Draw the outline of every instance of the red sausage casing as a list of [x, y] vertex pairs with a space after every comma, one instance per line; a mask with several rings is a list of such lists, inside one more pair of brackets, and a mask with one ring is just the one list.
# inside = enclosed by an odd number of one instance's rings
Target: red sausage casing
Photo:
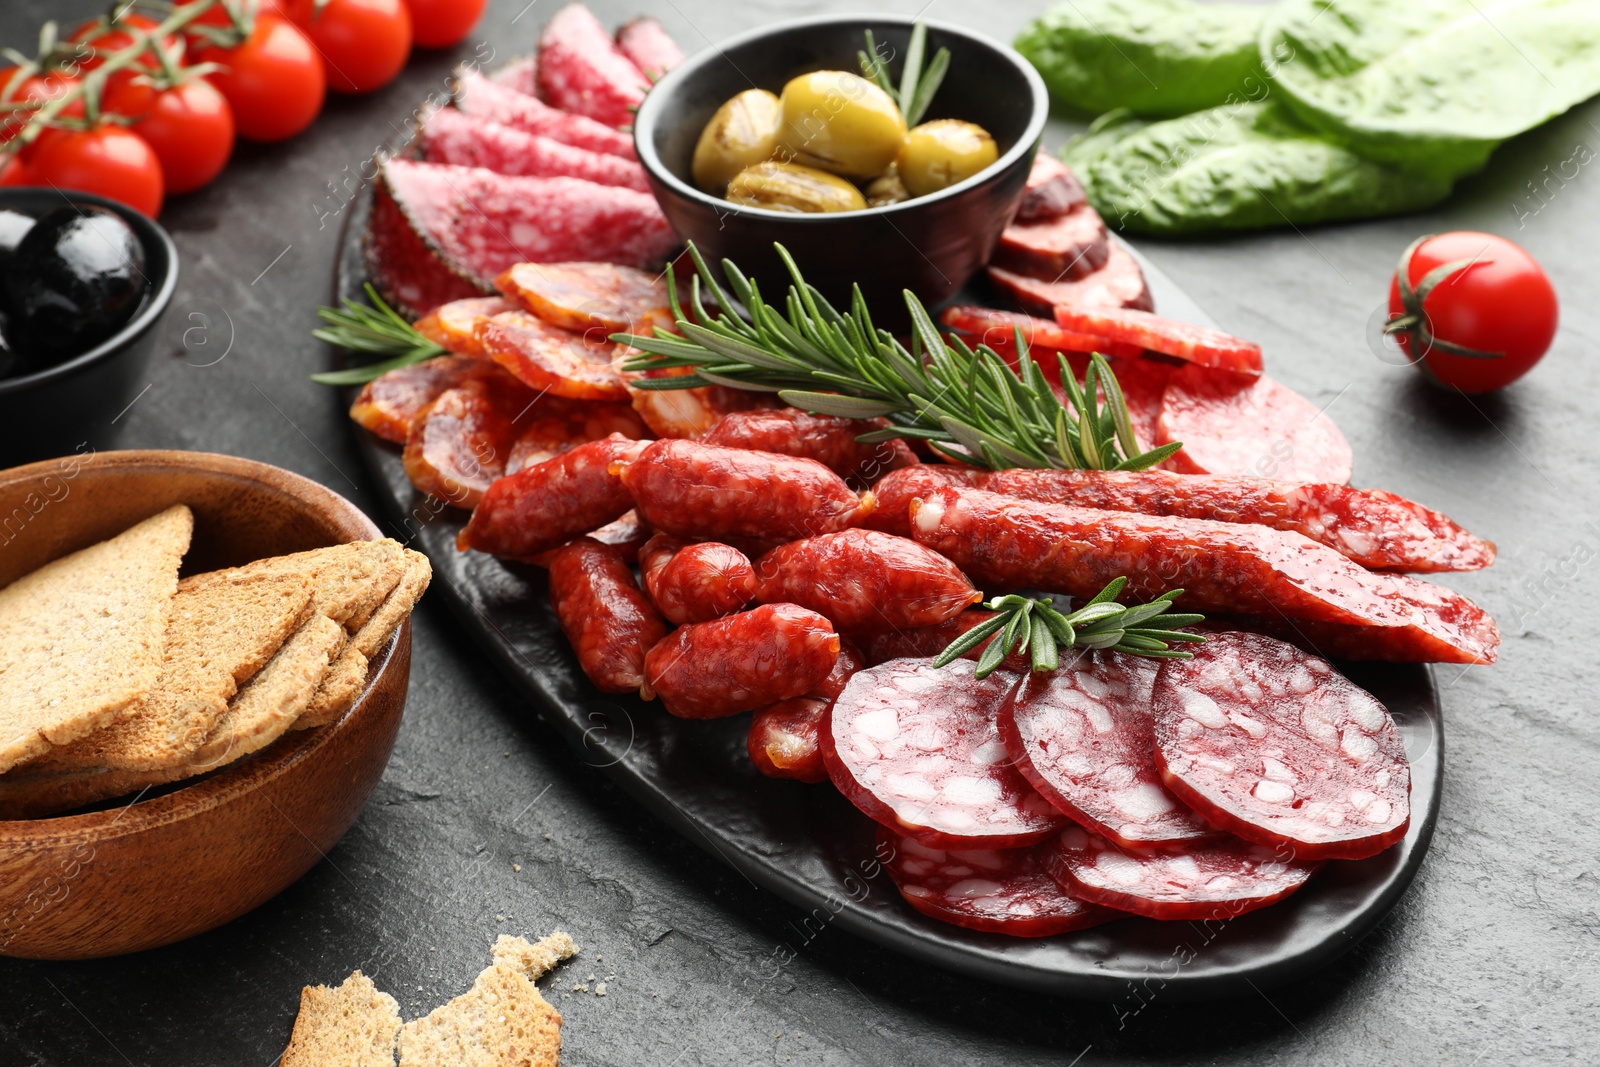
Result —
[[722, 717], [807, 694], [825, 680], [835, 664], [841, 641], [824, 616], [792, 604], [773, 604], [708, 622], [682, 627], [651, 648], [645, 662], [646, 682], [670, 713], [685, 718]]
[[736, 612], [754, 599], [757, 584], [754, 570], [748, 558], [735, 547], [715, 542], [686, 543], [667, 534], [656, 534], [640, 551], [639, 560], [645, 587], [657, 607], [668, 620], [679, 625], [709, 621]]
[[644, 684], [646, 653], [666, 636], [666, 625], [635, 582], [632, 571], [619, 548], [584, 537], [556, 551], [549, 562], [550, 591], [554, 609], [586, 675], [601, 690], [612, 693], [634, 692]]
[[584, 444], [547, 461], [496, 480], [488, 488], [458, 540], [458, 549], [475, 549], [503, 557], [528, 557], [610, 524], [633, 507], [628, 491], [610, 467], [638, 455], [647, 444], [614, 434], [599, 441]]

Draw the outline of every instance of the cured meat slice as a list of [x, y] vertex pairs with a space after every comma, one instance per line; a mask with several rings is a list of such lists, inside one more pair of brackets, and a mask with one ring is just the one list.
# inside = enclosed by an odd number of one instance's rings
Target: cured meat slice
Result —
[[1177, 588], [1184, 588], [1183, 609], [1279, 617], [1370, 629], [1375, 658], [1422, 662], [1490, 663], [1495, 658], [1499, 635], [1488, 614], [1458, 593], [1403, 576], [1368, 572], [1338, 553], [1299, 534], [1262, 526], [1106, 511], [1035, 502], [974, 489], [943, 488], [912, 504], [913, 537], [951, 559], [976, 581], [1002, 588], [1030, 588], [1090, 597], [1118, 576], [1127, 576], [1126, 596], [1141, 600]]
[[853, 675], [868, 666], [866, 659], [860, 648], [847, 638], [841, 638], [839, 654], [829, 675], [807, 695], [830, 702], [836, 698]]
[[385, 302], [408, 318], [414, 319], [434, 308], [458, 299], [483, 295], [483, 290], [471, 280], [458, 273], [418, 229], [397, 202], [382, 173], [374, 187], [373, 201], [361, 247], [367, 276]]
[[363, 386], [349, 410], [352, 420], [385, 440], [404, 444], [418, 415], [446, 390], [457, 387], [470, 380], [483, 379], [494, 389], [524, 390], [520, 383], [494, 364], [462, 356], [448, 355], [389, 371]]
[[[935, 626], [876, 633], [863, 638], [866, 661], [875, 666], [895, 659], [910, 658], [934, 658], [959, 637], [975, 626], [993, 617], [995, 613], [986, 609], [971, 608]], [[991, 639], [982, 642], [966, 653], [964, 659], [977, 660]], [[1026, 664], [1017, 668], [1026, 670]]]
[[806, 697], [796, 697], [757, 709], [753, 714], [746, 742], [748, 755], [758, 771], [768, 777], [815, 783], [826, 781], [828, 776], [821, 756], [818, 737], [830, 704], [828, 700]]
[[437, 307], [414, 323], [414, 328], [424, 337], [454, 354], [484, 360], [489, 359], [477, 337], [478, 322], [512, 309], [513, 305], [500, 297], [474, 297], [454, 301]]
[[1165, 354], [1195, 365], [1252, 376], [1263, 372], [1260, 346], [1211, 328], [1164, 318], [1142, 310], [1082, 307], [1063, 305], [1055, 307], [1054, 318], [1063, 328]]
[[[1174, 365], [1156, 358], [1112, 359], [1111, 366], [1123, 395], [1136, 440], [1143, 450], [1147, 451], [1168, 442], [1161, 434], [1159, 420], [1166, 383], [1175, 369]], [[1173, 462], [1170, 458], [1161, 465], [1164, 469]]]
[[888, 472], [917, 462], [916, 457], [902, 439], [862, 444], [856, 437], [889, 427], [887, 419], [852, 419], [813, 414], [789, 407], [728, 413], [720, 418], [701, 438], [706, 443], [809, 458], [822, 463], [842, 477], [872, 482]]
[[530, 55], [503, 66], [488, 76], [489, 81], [531, 96], [537, 96], [537, 56]]
[[1052, 379], [1059, 376], [1059, 365], [1054, 356], [1055, 351], [1082, 353], [1099, 352], [1107, 356], [1138, 357], [1143, 351], [1137, 347], [1065, 329], [1053, 321], [1021, 313], [969, 305], [945, 308], [940, 317], [942, 324], [970, 336], [967, 343], [973, 347], [983, 343], [1003, 354], [1014, 355], [1016, 331], [1020, 330], [1029, 350], [1044, 348], [1045, 352], [1032, 352], [1034, 358]]
[[[678, 241], [652, 196], [567, 177], [535, 178], [502, 176], [486, 169], [392, 159], [382, 165], [381, 179], [411, 226], [443, 266], [485, 296], [493, 292], [493, 278], [518, 262], [601, 260], [642, 267], [660, 265]], [[426, 305], [427, 309], [471, 293], [454, 291]]]
[[1061, 832], [1057, 840], [1039, 849], [1046, 870], [1066, 891], [1088, 901], [1151, 918], [1165, 920], [1199, 920], [1231, 918], [1280, 901], [1300, 888], [1321, 865], [1297, 861], [1268, 847], [1233, 839], [1136, 848], [1121, 847], [1076, 825]]
[[574, 3], [560, 9], [546, 25], [538, 43], [537, 76], [541, 99], [552, 106], [575, 115], [582, 115], [612, 127], [628, 126], [650, 83], [638, 66], [621, 52], [595, 16], [582, 3]]
[[837, 657], [841, 640], [822, 616], [792, 604], [765, 605], [709, 622], [681, 627], [650, 650], [646, 660], [646, 696], [653, 690], [669, 714], [694, 719], [723, 717], [807, 694], [828, 676]]
[[914, 838], [879, 827], [879, 855], [890, 855], [882, 864], [908, 904], [929, 917], [961, 927], [1018, 937], [1046, 937], [1094, 926], [1124, 916], [1120, 912], [1084, 901], [1065, 892], [1046, 871], [1035, 848], [950, 851], [927, 846]]
[[1164, 787], [1154, 756], [1155, 740], [1150, 702], [1159, 666], [1153, 659], [1102, 651], [1086, 653], [1050, 672], [1031, 674], [1000, 710], [999, 733], [1019, 771], [1041, 795], [1073, 820], [1121, 845], [1133, 846], [1190, 841], [1217, 836], [1214, 830]]
[[1056, 217], [1027, 222], [1014, 222], [1003, 231], [992, 262], [995, 266], [1049, 282], [1084, 278], [1107, 265], [1110, 254], [1109, 234], [1099, 213], [1089, 204], [1081, 204]]
[[495, 82], [473, 71], [463, 69], [457, 76], [455, 104], [463, 112], [580, 148], [633, 160], [636, 156], [631, 138], [609, 126], [578, 114], [571, 114], [547, 104], [535, 96]]
[[506, 311], [480, 323], [478, 340], [485, 353], [524, 384], [537, 391], [575, 399], [602, 401], [627, 401], [629, 396], [621, 368], [620, 346], [606, 340], [592, 344], [584, 334], [556, 326], [523, 310]]
[[626, 22], [616, 33], [616, 46], [652, 83], [683, 61], [683, 53], [657, 20], [647, 15]]
[[874, 530], [852, 529], [791, 542], [766, 553], [755, 563], [755, 598], [763, 602], [793, 602], [827, 616], [836, 628], [843, 633], [873, 633], [936, 625], [960, 613], [981, 598], [965, 575], [944, 557], [911, 540]]
[[875, 509], [864, 521], [864, 526], [905, 537], [911, 536], [910, 505], [912, 500], [945, 486], [983, 487], [991, 474], [988, 470], [956, 464], [933, 463], [908, 466], [887, 475], [874, 484], [873, 491], [877, 501]]
[[500, 391], [488, 387], [480, 377], [444, 391], [414, 421], [401, 456], [408, 477], [418, 491], [462, 509], [474, 509], [491, 483], [504, 474], [507, 458], [520, 431], [520, 423], [534, 406], [534, 399], [526, 390]]
[[834, 703], [822, 735], [822, 753], [833, 783], [854, 805], [879, 823], [939, 848], [1011, 848], [1041, 841], [1066, 820], [1028, 784], [1008, 760], [997, 728], [997, 709], [1022, 676], [1003, 668], [980, 680], [974, 677], [972, 664], [961, 661], [936, 669], [928, 659], [899, 659], [855, 673]]
[[1183, 367], [1173, 373], [1164, 389], [1159, 430], [1165, 440], [1182, 442], [1184, 447], [1172, 458], [1175, 469], [1192, 473], [1263, 477], [1286, 481], [1347, 483], [1352, 476], [1353, 454], [1346, 438], [1326, 413], [1290, 389], [1263, 375], [1254, 379], [1210, 372], [1200, 367]]
[[665, 534], [656, 534], [640, 551], [641, 574], [650, 597], [668, 620], [678, 625], [710, 621], [736, 612], [754, 600], [758, 582], [750, 560], [735, 547], [715, 542], [687, 543]]
[[621, 332], [648, 335], [655, 325], [669, 328], [674, 325], [663, 276], [609, 263], [575, 262], [571, 263], [517, 264], [496, 278], [496, 286], [528, 311], [554, 325], [584, 333], [591, 342], [607, 341], [611, 334]]
[[650, 192], [644, 171], [638, 163], [624, 156], [582, 148], [453, 108], [436, 108], [425, 115], [418, 134], [423, 160], [434, 163], [486, 168], [500, 174], [528, 177], [573, 177], [604, 185]]
[[840, 530], [856, 524], [873, 510], [875, 499], [870, 492], [859, 497], [834, 473], [814, 460], [727, 448], [682, 440], [654, 441], [622, 471], [622, 478], [645, 519], [655, 528], [688, 539], [791, 540]]
[[645, 448], [645, 443], [616, 436], [582, 445], [552, 459], [492, 482], [457, 541], [460, 550], [474, 549], [502, 557], [519, 558], [536, 555], [604, 526], [620, 517], [634, 505], [619, 476], [610, 471], [613, 464], [627, 462]]
[[1211, 823], [1249, 841], [1276, 847], [1280, 853], [1303, 859], [1358, 859], [1377, 854], [1402, 839], [1409, 825], [1410, 772], [1400, 734], [1384, 705], [1336, 672], [1328, 662], [1270, 637], [1247, 633], [1213, 633], [1190, 659], [1164, 663], [1153, 694], [1155, 757], [1165, 784]]
[[1090, 308], [1129, 308], [1152, 310], [1153, 304], [1143, 273], [1136, 260], [1119, 245], [1114, 242], [1104, 266], [1081, 279], [1052, 281], [1038, 279], [998, 267], [988, 267], [987, 276], [998, 292], [1024, 309], [1037, 314], [1050, 315], [1056, 306], [1065, 305]]
[[[725, 415], [731, 412], [773, 407], [777, 401], [769, 394], [714, 385], [672, 390], [648, 390], [629, 385], [629, 391], [633, 405], [654, 435], [661, 438], [700, 439]], [[687, 367], [663, 371], [650, 371], [631, 379], [684, 375], [690, 372]]]
[[638, 586], [621, 550], [585, 536], [555, 551], [549, 563], [550, 592], [555, 612], [586, 676], [605, 693], [626, 693], [638, 690], [643, 683], [646, 653], [667, 635], [666, 625]]
[[505, 473], [510, 474], [553, 458], [580, 445], [616, 434], [635, 439], [647, 437], [646, 429], [630, 406], [622, 403], [569, 401], [565, 398], [547, 394], [541, 397], [530, 417], [519, 421], [520, 432], [505, 459]]
[[1047, 154], [1039, 154], [1035, 156], [1023, 195], [1015, 216], [1015, 221], [1028, 222], [1058, 217], [1087, 202], [1086, 192], [1076, 176], [1061, 160]]
[[1495, 545], [1474, 537], [1441, 514], [1386, 491], [1353, 489], [1343, 485], [1273, 481], [1260, 478], [1182, 474], [1165, 471], [1012, 470], [996, 471], [982, 485], [988, 491], [1043, 502], [1082, 507], [1260, 525], [1298, 533], [1327, 546], [1367, 568], [1422, 572], [1474, 570], [1491, 564], [1495, 556]]

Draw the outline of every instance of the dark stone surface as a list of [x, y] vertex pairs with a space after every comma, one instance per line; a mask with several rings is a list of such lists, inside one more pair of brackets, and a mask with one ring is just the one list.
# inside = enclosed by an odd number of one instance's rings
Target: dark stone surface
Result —
[[[569, 929], [585, 950], [551, 982], [570, 1064], [1546, 1063], [1591, 1061], [1600, 1038], [1600, 934], [1594, 768], [1600, 732], [1589, 706], [1599, 677], [1583, 618], [1600, 554], [1600, 506], [1591, 448], [1600, 318], [1589, 293], [1599, 226], [1592, 164], [1563, 185], [1557, 168], [1600, 149], [1600, 105], [1589, 104], [1509, 144], [1445, 206], [1423, 217], [1142, 248], [1225, 327], [1262, 341], [1273, 373], [1328, 408], [1356, 446], [1358, 484], [1388, 487], [1442, 509], [1502, 546], [1492, 571], [1449, 580], [1497, 614], [1507, 638], [1497, 667], [1438, 670], [1448, 735], [1444, 806], [1435, 843], [1415, 885], [1376, 933], [1317, 978], [1227, 1004], [1076, 1004], [985, 986], [912, 965], [823, 925], [819, 931], [618, 794], [530, 712], [435, 603], [418, 611], [411, 699], [394, 762], [350, 836], [298, 885], [250, 916], [184, 945], [121, 960], [58, 965], [0, 960], [0, 1064], [271, 1065], [286, 1041], [301, 986], [363, 969], [415, 1016], [467, 987], [497, 933]], [[369, 99], [336, 99], [311, 133], [285, 146], [243, 147], [222, 182], [166, 211], [185, 270], [147, 391], [126, 416], [125, 444], [217, 450], [264, 460], [310, 475], [378, 511], [334, 394], [305, 380], [327, 357], [307, 336], [329, 285], [342, 183], [446, 73], [458, 54], [419, 55], [400, 82]], [[1490, 229], [1524, 243], [1547, 267], [1565, 301], [1563, 331], [1539, 372], [1501, 396], [1469, 400], [1440, 393], [1372, 354], [1364, 337], [1399, 253], [1416, 234], [1454, 228]], [[655, 11], [688, 48], [803, 9], [775, 1], [701, 2]], [[474, 37], [506, 56], [527, 49], [553, 6], [498, 0]], [[26, 45], [45, 16], [73, 19], [101, 8], [99, 0], [0, 5], [0, 43]], [[1009, 37], [1035, 4], [992, 3], [930, 12]], [[635, 13], [630, 3], [595, 3], [608, 23]], [[608, 981], [605, 998], [572, 989], [590, 975]]]

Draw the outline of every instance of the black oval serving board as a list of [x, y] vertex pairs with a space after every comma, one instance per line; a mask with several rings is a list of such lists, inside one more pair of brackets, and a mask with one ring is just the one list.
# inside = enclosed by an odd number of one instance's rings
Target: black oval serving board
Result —
[[[1249, 993], [1303, 976], [1343, 954], [1376, 926], [1410, 884], [1430, 843], [1440, 804], [1443, 761], [1442, 719], [1431, 671], [1417, 665], [1343, 664], [1345, 672], [1386, 704], [1400, 727], [1413, 772], [1412, 821], [1404, 841], [1372, 859], [1329, 863], [1304, 889], [1283, 903], [1221, 922], [1163, 922], [1131, 917], [1081, 932], [1042, 939], [1020, 939], [971, 931], [928, 919], [907, 907], [875, 860], [875, 826], [831, 787], [767, 779], [754, 770], [744, 749], [748, 716], [712, 721], [682, 721], [639, 699], [601, 694], [583, 677], [549, 605], [544, 571], [455, 550], [455, 539], [467, 515], [415, 492], [403, 470], [399, 449], [352, 425], [387, 513], [392, 536], [429, 555], [434, 569], [433, 596], [440, 596], [510, 680], [557, 727], [584, 761], [601, 768], [648, 810], [688, 839], [812, 916], [810, 927], [830, 924], [921, 961], [971, 977], [1064, 996], [1123, 1002], [1134, 1012], [1159, 989], [1163, 1001], [1203, 1000]], [[363, 299], [364, 268], [360, 248], [371, 191], [349, 206], [335, 274], [335, 298]], [[1138, 252], [1157, 308], [1179, 320], [1209, 324], [1209, 316]]]

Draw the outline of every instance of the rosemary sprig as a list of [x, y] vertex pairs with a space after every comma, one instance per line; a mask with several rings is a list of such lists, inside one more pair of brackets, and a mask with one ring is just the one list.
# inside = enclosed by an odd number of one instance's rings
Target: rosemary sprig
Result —
[[[619, 333], [611, 338], [641, 350], [625, 369], [690, 368], [690, 374], [637, 379], [634, 388], [672, 389], [711, 384], [775, 393], [787, 403], [814, 413], [856, 418], [885, 417], [892, 426], [860, 437], [863, 443], [905, 436], [923, 439], [951, 460], [991, 468], [1145, 469], [1161, 462], [1182, 447], [1176, 442], [1140, 454], [1120, 387], [1104, 358], [1094, 355], [1082, 385], [1059, 355], [1063, 396], [1058, 396], [1030, 357], [1020, 330], [1016, 332], [1017, 370], [987, 345], [972, 349], [958, 337], [942, 335], [920, 301], [907, 289], [903, 294], [913, 325], [909, 348], [888, 331], [876, 328], [859, 287], [854, 287], [850, 310], [840, 312], [807, 282], [783, 245], [774, 246], [792, 276], [783, 314], [763, 300], [758, 286], [728, 259], [722, 262], [733, 296], [722, 289], [693, 242], [688, 247], [697, 269], [689, 288], [689, 315], [681, 303], [674, 273], [667, 273], [669, 302], [681, 336], [658, 327], [651, 338]], [[713, 317], [702, 303], [702, 289], [715, 300], [719, 312]], [[735, 296], [749, 320], [731, 312]]]
[[385, 303], [371, 285], [367, 284], [365, 289], [370, 305], [346, 299], [342, 308], [318, 307], [317, 314], [326, 325], [313, 331], [314, 338], [348, 350], [389, 356], [385, 360], [343, 370], [312, 375], [312, 380], [320, 384], [338, 386], [366, 384], [387, 372], [445, 354], [446, 350], [417, 332], [413, 326]]
[[[1189, 613], [1168, 613], [1182, 589], [1170, 591], [1145, 604], [1131, 607], [1114, 603], [1128, 579], [1119, 576], [1079, 609], [1063, 615], [1049, 598], [1030, 598], [1014, 594], [993, 599], [980, 606], [998, 613], [952, 642], [934, 661], [935, 667], [944, 667], [997, 632], [1001, 635], [989, 644], [977, 661], [976, 677], [982, 679], [997, 669], [1009, 655], [1029, 653], [1033, 671], [1049, 671], [1058, 668], [1060, 648], [1104, 649], [1155, 658], [1191, 658], [1193, 653], [1170, 647], [1173, 642], [1204, 643], [1204, 637], [1180, 630], [1203, 621], [1204, 615]], [[1150, 625], [1159, 619], [1161, 626]]]
[[940, 48], [925, 66], [926, 40], [926, 25], [920, 20], [913, 25], [898, 88], [894, 86], [887, 74], [887, 64], [879, 55], [872, 30], [864, 31], [866, 49], [858, 52], [858, 60], [863, 76], [873, 81], [894, 99], [908, 127], [916, 125], [925, 113], [948, 71], [950, 56], [949, 48]]

